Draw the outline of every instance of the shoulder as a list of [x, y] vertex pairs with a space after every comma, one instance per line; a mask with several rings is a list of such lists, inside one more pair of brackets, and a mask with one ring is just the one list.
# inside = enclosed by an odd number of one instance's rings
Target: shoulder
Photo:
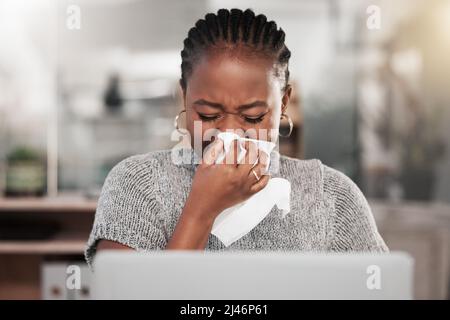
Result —
[[303, 184], [308, 183], [313, 184], [319, 188], [321, 187], [323, 179], [323, 167], [322, 162], [318, 159], [307, 159], [307, 160], [295, 158], [284, 155], [280, 155], [279, 165], [280, 163], [279, 171], [280, 175], [285, 177], [293, 182], [302, 182]]
[[279, 176], [280, 177], [288, 180], [291, 184], [291, 200], [294, 206], [300, 211], [306, 210], [312, 206], [316, 206], [323, 202], [323, 166], [320, 160], [316, 159], [306, 159], [308, 160], [299, 159], [283, 155], [279, 155], [279, 161], [274, 161], [279, 163], [279, 168], [272, 167], [272, 175], [275, 177]]
[[105, 183], [118, 182], [127, 183], [135, 183], [144, 182], [148, 179], [155, 178], [159, 175], [162, 175], [165, 168], [168, 164], [170, 160], [170, 150], [159, 150], [155, 151], [152, 151], [145, 153], [130, 156], [122, 160], [113, 167], [108, 174]]
[[280, 155], [280, 174], [295, 182], [295, 180], [300, 180], [304, 185], [305, 183], [314, 184], [323, 194], [323, 196], [342, 197], [355, 197], [364, 198], [359, 188], [352, 179], [342, 172], [322, 163], [319, 159], [312, 159], [304, 160], [282, 155]]
[[331, 196], [355, 196], [359, 197], [363, 196], [361, 191], [354, 181], [348, 176], [344, 173], [338, 170], [328, 166], [322, 163], [323, 181], [323, 185], [325, 193]]
[[115, 165], [108, 175], [103, 185], [100, 196], [97, 203], [96, 216], [96, 224], [105, 224], [108, 229], [112, 225], [118, 226], [119, 225], [129, 226], [138, 220], [145, 224], [152, 219], [159, 219], [164, 213], [161, 209], [164, 194], [160, 182], [164, 174], [163, 170], [161, 170], [166, 151], [154, 151], [143, 154], [134, 155], [126, 158]]
[[335, 209], [339, 215], [343, 216], [348, 215], [352, 215], [352, 218], [367, 218], [372, 219], [372, 215], [366, 198], [361, 190], [353, 180], [343, 172], [323, 164], [322, 163], [323, 179], [323, 188], [324, 198], [330, 202], [332, 202]]
[[341, 171], [332, 168], [326, 165], [322, 165], [323, 169], [323, 192], [324, 202], [328, 204], [331, 214], [334, 238], [331, 245], [331, 249], [335, 251], [364, 251], [385, 252], [389, 250], [379, 233], [377, 226], [370, 207], [366, 198], [361, 190], [353, 180]]
[[321, 191], [325, 193], [332, 193], [341, 192], [346, 190], [351, 193], [358, 193], [359, 189], [355, 183], [348, 176], [342, 172], [324, 164], [318, 159], [306, 159], [308, 160], [299, 159], [283, 155], [280, 155], [280, 173], [291, 179], [301, 179], [304, 184], [305, 180], [309, 182], [313, 182], [320, 187]]
[[322, 214], [326, 215], [332, 230], [333, 243], [331, 247], [335, 250], [357, 249], [386, 251], [386, 246], [378, 233], [371, 209], [364, 194], [353, 180], [344, 173], [324, 164], [319, 159], [302, 160], [284, 156], [280, 156], [280, 174], [293, 183], [294, 196], [301, 201], [302, 206], [322, 204], [323, 208]]
[[323, 193], [324, 201], [331, 206], [334, 212], [334, 218], [336, 222], [340, 222], [362, 220], [373, 220], [371, 211], [368, 203], [362, 191], [352, 179], [344, 173], [327, 165], [322, 164], [323, 180]]
[[110, 174], [117, 175], [130, 175], [138, 174], [142, 173], [142, 170], [152, 171], [163, 168], [167, 163], [170, 159], [170, 150], [158, 150], [140, 154], [132, 155], [122, 160], [114, 166], [110, 172]]
[[123, 202], [129, 203], [132, 199], [159, 198], [160, 181], [162, 181], [167, 170], [168, 163], [170, 163], [170, 150], [159, 150], [130, 156], [117, 163], [109, 172], [103, 184], [99, 205], [106, 202], [118, 201], [122, 198], [124, 198]]
[[96, 249], [97, 241], [101, 239], [113, 241], [138, 250], [145, 249], [164, 248], [166, 241], [162, 221], [164, 221], [166, 212], [161, 209], [161, 197], [158, 190], [159, 186], [157, 177], [162, 176], [166, 158], [170, 151], [162, 150], [130, 156], [116, 164], [108, 174], [103, 186], [97, 205], [94, 222], [86, 247], [85, 254], [87, 262], [91, 265]]

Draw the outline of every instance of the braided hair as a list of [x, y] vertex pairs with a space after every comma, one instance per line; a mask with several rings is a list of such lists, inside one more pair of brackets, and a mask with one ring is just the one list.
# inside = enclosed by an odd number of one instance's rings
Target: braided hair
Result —
[[276, 72], [279, 77], [279, 71], [285, 72], [282, 77], [284, 81], [283, 91], [287, 88], [289, 77], [288, 63], [291, 54], [289, 49], [285, 46], [285, 32], [280, 28], [278, 29], [275, 21], [267, 21], [267, 17], [262, 14], [257, 15], [250, 9], [243, 11], [239, 9], [219, 9], [217, 14], [209, 13], [205, 15], [204, 19], [199, 19], [189, 31], [187, 37], [184, 41], [184, 48], [181, 52], [182, 63], [181, 64], [181, 74], [180, 85], [185, 93], [187, 85], [187, 80], [192, 73], [196, 61], [204, 53], [215, 49], [232, 51], [238, 49], [246, 48], [253, 54], [273, 59], [276, 63]]

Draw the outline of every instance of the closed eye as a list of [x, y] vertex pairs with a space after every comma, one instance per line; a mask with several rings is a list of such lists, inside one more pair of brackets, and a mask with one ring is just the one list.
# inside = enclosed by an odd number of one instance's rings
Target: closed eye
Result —
[[243, 116], [244, 120], [250, 123], [258, 123], [262, 121], [263, 121], [265, 114], [262, 115], [257, 117], [253, 117]]
[[[252, 117], [241, 115], [241, 116], [246, 122], [251, 123], [253, 124], [262, 122], [266, 113], [264, 114], [256, 117]], [[207, 115], [198, 113], [199, 118], [203, 121], [207, 121], [205, 122], [211, 121], [215, 121], [219, 119], [220, 117], [220, 115]]]
[[199, 117], [202, 121], [214, 121], [218, 119], [220, 117], [217, 115], [206, 115], [198, 113]]

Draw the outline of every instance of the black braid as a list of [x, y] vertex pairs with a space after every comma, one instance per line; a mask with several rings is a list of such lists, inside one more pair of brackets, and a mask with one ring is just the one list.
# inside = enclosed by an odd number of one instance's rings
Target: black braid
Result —
[[276, 60], [277, 64], [284, 72], [284, 78], [285, 82], [283, 87], [285, 90], [289, 80], [289, 73], [288, 64], [291, 53], [285, 44], [285, 32], [280, 28], [278, 29], [275, 21], [267, 21], [267, 17], [261, 14], [257, 15], [250, 9], [243, 11], [239, 9], [219, 9], [217, 14], [209, 13], [204, 18], [197, 21], [194, 26], [189, 30], [187, 38], [184, 41], [184, 48], [181, 52], [182, 61], [180, 85], [184, 91], [186, 90], [187, 80], [191, 74], [196, 60], [201, 54], [219, 44], [223, 43], [232, 48], [242, 44], [250, 47], [254, 49], [255, 53], [270, 57]]

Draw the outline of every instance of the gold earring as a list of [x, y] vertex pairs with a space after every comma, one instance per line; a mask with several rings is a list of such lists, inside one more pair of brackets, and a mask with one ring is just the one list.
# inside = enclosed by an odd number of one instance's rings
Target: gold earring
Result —
[[[182, 110], [181, 110], [175, 118], [174, 121], [174, 125], [175, 129], [181, 134], [184, 135], [187, 133], [182, 131], [181, 131], [178, 125], [178, 120], [180, 116], [183, 112], [186, 112], [186, 109]], [[185, 128], [184, 130], [186, 130]]]
[[291, 134], [293, 130], [293, 123], [291, 119], [287, 114], [283, 113], [280, 118], [280, 119], [287, 118], [289, 125], [289, 131], [287, 135], [282, 135], [279, 131], [279, 135], [282, 137], [289, 137]]

